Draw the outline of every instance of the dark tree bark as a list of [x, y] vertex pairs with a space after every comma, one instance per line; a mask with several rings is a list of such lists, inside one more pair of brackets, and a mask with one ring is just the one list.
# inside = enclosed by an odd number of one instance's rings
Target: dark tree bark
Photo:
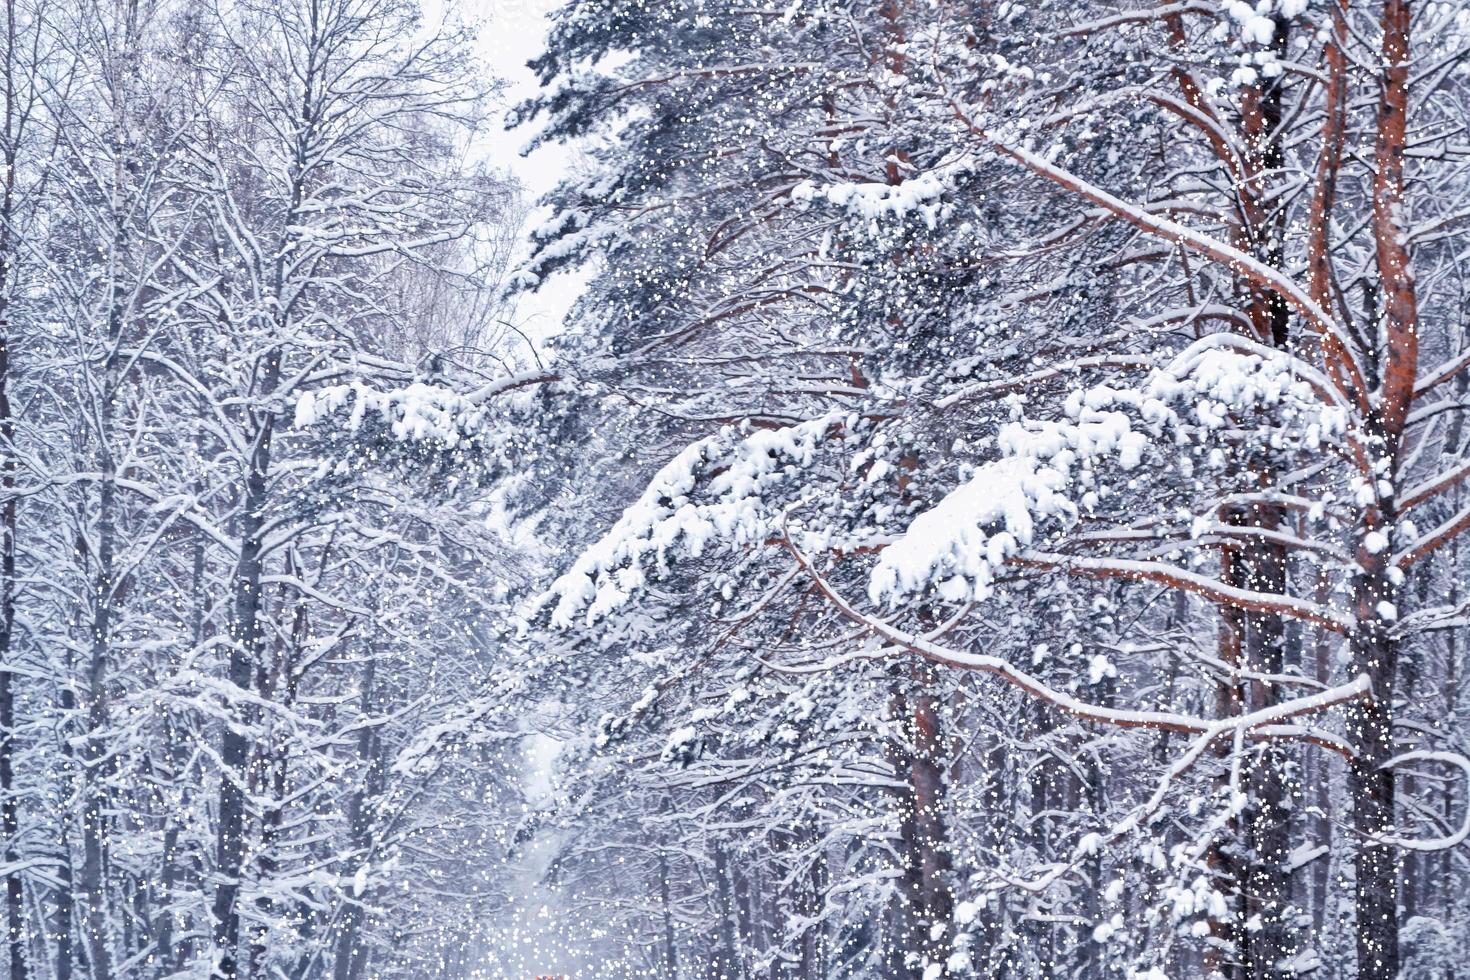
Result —
[[895, 915], [898, 931], [893, 938], [897, 947], [889, 957], [888, 975], [895, 978], [922, 978], [925, 962], [945, 964], [952, 943], [953, 899], [952, 870], [944, 814], [948, 752], [944, 731], [941, 702], [934, 690], [938, 678], [934, 666], [920, 663], [910, 678], [902, 681], [893, 702], [904, 724], [906, 744], [894, 746], [891, 752], [896, 777], [906, 784], [896, 799], [900, 818], [899, 848], [903, 861]]
[[713, 964], [714, 976], [720, 980], [739, 980], [743, 977], [738, 952], [737, 929], [730, 869], [727, 851], [722, 844], [716, 843], [713, 848], [714, 874], [716, 887], [717, 947]]
[[678, 976], [678, 956], [675, 930], [672, 911], [670, 880], [670, 869], [665, 850], [660, 848], [658, 858], [659, 885], [663, 935], [662, 964], [668, 976]]
[[[23, 980], [28, 976], [27, 944], [25, 934], [23, 880], [14, 843], [19, 829], [13, 759], [16, 721], [13, 663], [14, 645], [17, 520], [17, 500], [14, 496], [16, 462], [11, 448], [16, 430], [8, 392], [10, 327], [6, 298], [0, 294], [0, 492], [6, 496], [0, 507], [0, 834], [4, 841], [4, 860], [10, 869], [5, 876], [7, 942], [10, 977]], [[9, 276], [4, 246], [0, 244], [0, 290]], [[7, 173], [14, 173], [13, 164], [7, 164]], [[0, 228], [0, 237], [9, 233]]]
[[25, 980], [28, 976], [28, 948], [25, 932], [24, 885], [14, 844], [19, 830], [14, 770], [16, 718], [13, 663], [16, 652], [14, 646], [18, 504], [16, 497], [15, 418], [10, 397], [11, 347], [14, 330], [11, 305], [16, 267], [17, 174], [27, 116], [19, 94], [20, 48], [15, 3], [7, 3], [5, 19], [3, 137], [0, 154], [4, 169], [0, 201], [0, 492], [5, 496], [0, 508], [0, 833], [4, 840], [4, 860], [10, 869], [5, 876], [6, 928], [10, 980]]
[[[358, 757], [363, 768], [363, 781], [350, 797], [346, 813], [353, 846], [360, 854], [368, 854], [372, 841], [372, 820], [368, 802], [378, 797], [383, 789], [385, 772], [377, 726], [364, 724], [358, 733], [357, 744]], [[344, 909], [342, 922], [337, 932], [334, 956], [334, 980], [358, 980], [363, 976], [367, 963], [366, 949], [361, 941], [361, 931], [364, 920], [364, 908], [359, 896], [353, 896]], [[360, 707], [361, 716], [366, 720], [374, 709], [376, 662], [371, 650], [364, 670]]]
[[1394, 755], [1392, 698], [1395, 690], [1396, 644], [1375, 607], [1391, 599], [1393, 590], [1384, 574], [1366, 570], [1356, 577], [1354, 596], [1360, 623], [1352, 639], [1352, 669], [1372, 680], [1373, 698], [1350, 706], [1347, 729], [1358, 751], [1349, 768], [1348, 783], [1353, 809], [1352, 820], [1355, 833], [1355, 901], [1359, 980], [1397, 980], [1399, 972], [1398, 944], [1400, 859], [1397, 849], [1377, 841], [1390, 830], [1394, 816], [1395, 782], [1393, 770], [1383, 767]]
[[[1245, 928], [1241, 930], [1243, 974], [1249, 980], [1283, 980], [1287, 975], [1276, 966], [1290, 954], [1291, 882], [1288, 866], [1290, 847], [1291, 813], [1286, 804], [1288, 753], [1276, 743], [1263, 744], [1250, 763], [1246, 778], [1249, 802], [1243, 815], [1245, 858], [1239, 882], [1244, 894]], [[1285, 631], [1282, 617], [1265, 613], [1247, 616], [1248, 667], [1257, 674], [1282, 675], [1285, 664]], [[1251, 588], [1275, 594], [1288, 594], [1285, 550], [1271, 545], [1251, 545], [1247, 557]], [[1254, 679], [1247, 686], [1248, 710], [1259, 710], [1276, 704], [1280, 698], [1276, 684]], [[1262, 507], [1255, 512], [1255, 526], [1275, 530], [1280, 520], [1276, 508]]]
[[[246, 476], [240, 524], [240, 551], [234, 572], [228, 672], [228, 682], [243, 693], [251, 690], [261, 647], [260, 606], [260, 580], [262, 572], [262, 539], [275, 418], [270, 412], [263, 412], [257, 428]], [[238, 902], [244, 867], [247, 798], [245, 790], [249, 783], [252, 740], [239, 724], [225, 727], [220, 753], [226, 770], [221, 777], [215, 866], [220, 879], [213, 901], [214, 933], [218, 959], [214, 974], [221, 978], [235, 978], [239, 969], [241, 917]], [[278, 349], [268, 354], [264, 382], [265, 391], [272, 391], [279, 379], [281, 355]], [[253, 713], [244, 710], [242, 721], [250, 721]]]

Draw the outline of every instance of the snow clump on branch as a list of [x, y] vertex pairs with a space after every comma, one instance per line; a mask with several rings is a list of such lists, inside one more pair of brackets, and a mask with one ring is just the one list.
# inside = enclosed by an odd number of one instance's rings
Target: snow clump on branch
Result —
[[780, 512], [770, 503], [772, 492], [791, 483], [799, 471], [811, 463], [817, 448], [843, 416], [833, 414], [780, 429], [748, 432], [734, 425], [690, 445], [657, 472], [639, 499], [627, 508], [617, 523], [531, 604], [533, 614], [555, 603], [550, 617], [553, 628], [567, 628], [582, 614], [588, 625], [625, 604], [646, 584], [645, 564], [651, 562], [658, 575], [668, 574], [670, 557], [700, 557], [711, 540], [725, 541], [731, 548], [760, 543], [779, 531]]
[[395, 440], [408, 443], [434, 443], [446, 449], [453, 449], [482, 431], [487, 413], [484, 407], [447, 388], [417, 382], [389, 391], [379, 391], [357, 382], [304, 393], [295, 406], [294, 427], [304, 429], [318, 424], [325, 418], [350, 405], [347, 426], [349, 432], [357, 433], [370, 411], [378, 413]]
[[947, 602], [983, 601], [989, 596], [996, 571], [1033, 540], [1037, 523], [1046, 518], [1075, 519], [1079, 506], [1066, 495], [1076, 469], [1111, 458], [1124, 473], [1140, 467], [1149, 444], [1171, 431], [1180, 439], [1191, 421], [1206, 433], [1219, 430], [1249, 414], [1275, 410], [1283, 427], [1267, 435], [1278, 448], [1294, 444], [1314, 450], [1325, 437], [1339, 435], [1345, 430], [1345, 412], [1324, 404], [1313, 385], [1299, 376], [1300, 363], [1286, 356], [1240, 351], [1211, 335], [1188, 347], [1166, 368], [1154, 371], [1141, 387], [1132, 389], [1101, 386], [1074, 390], [1064, 402], [1065, 421], [1018, 421], [1002, 427], [997, 441], [1006, 458], [981, 466], [970, 479], [913, 520], [905, 533], [883, 550], [869, 580], [869, 600], [892, 606], [931, 587]]
[[[869, 579], [869, 599], [893, 605], [932, 586], [949, 603], [987, 599], [997, 569], [1033, 543], [1039, 523], [1051, 519], [1065, 527], [1090, 505], [1090, 494], [1075, 502], [1068, 493], [1076, 474], [1110, 460], [1124, 473], [1140, 467], [1150, 444], [1171, 434], [1176, 441], [1246, 424], [1246, 416], [1273, 415], [1268, 426], [1259, 417], [1249, 422], [1278, 448], [1316, 448], [1324, 439], [1344, 433], [1345, 417], [1304, 362], [1226, 335], [1212, 335], [1195, 342], [1136, 388], [1093, 387], [1074, 391], [1064, 402], [1060, 420], [1020, 420], [1003, 426], [996, 441], [1004, 456], [978, 468], [970, 479], [913, 519], [905, 533], [884, 548]], [[530, 606], [532, 616], [551, 606], [551, 626], [568, 629], [581, 615], [588, 626], [629, 602], [645, 585], [649, 563], [660, 577], [668, 573], [671, 559], [702, 556], [713, 540], [735, 548], [762, 544], [781, 533], [782, 501], [815, 458], [817, 447], [843, 429], [845, 416], [836, 413], [773, 431], [730, 426], [687, 447], [665, 466], [607, 534], [590, 548]]]

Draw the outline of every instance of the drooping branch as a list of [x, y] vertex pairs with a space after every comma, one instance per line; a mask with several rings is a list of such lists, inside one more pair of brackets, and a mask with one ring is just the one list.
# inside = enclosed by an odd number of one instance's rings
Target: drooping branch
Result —
[[1406, 510], [1435, 497], [1447, 490], [1458, 485], [1470, 477], [1470, 460], [1465, 460], [1455, 467], [1427, 479], [1407, 489], [1399, 503], [1401, 510]]
[[1041, 552], [1027, 552], [1010, 558], [1010, 563], [1023, 567], [1065, 571], [1071, 574], [1092, 578], [1155, 583], [1204, 598], [1219, 605], [1247, 612], [1272, 614], [1315, 624], [1335, 633], [1346, 635], [1354, 628], [1351, 620], [1315, 603], [1283, 594], [1259, 592], [1226, 584], [1216, 579], [1163, 562], [1105, 558], [1093, 558]]
[[[1325, 337], [1332, 337], [1346, 351], [1351, 349], [1341, 328], [1330, 314], [1292, 279], [1250, 255], [1209, 235], [1155, 214], [1115, 196], [1065, 169], [1028, 150], [1006, 143], [978, 124], [958, 101], [951, 99], [949, 103], [954, 116], [966, 130], [1002, 155], [1074, 194], [1101, 207], [1117, 218], [1160, 240], [1186, 249], [1228, 269], [1254, 285], [1277, 293], [1317, 331]], [[1352, 371], [1361, 373], [1353, 364]]]
[[1470, 529], [1470, 505], [1467, 505], [1393, 557], [1392, 564], [1404, 570]]
[[1122, 27], [1176, 18], [1183, 14], [1215, 15], [1217, 11], [1212, 7], [1194, 0], [1180, 0], [1149, 8], [1128, 10], [1072, 26], [1057, 32], [1056, 37], [1060, 38], [1084, 36]]
[[[1467, 805], [1460, 827], [1453, 833], [1434, 839], [1414, 839], [1397, 836], [1382, 836], [1381, 842], [1389, 845], [1420, 852], [1432, 852], [1451, 849], [1460, 845], [1470, 839], [1470, 805]], [[1420, 761], [1437, 762], [1456, 767], [1463, 773], [1468, 786], [1470, 783], [1470, 760], [1458, 753], [1442, 751], [1418, 750], [1398, 755], [1382, 765], [1380, 769], [1395, 769], [1407, 763]]]
[[1296, 737], [1351, 756], [1351, 748], [1336, 737], [1304, 729], [1276, 728], [1291, 719], [1373, 696], [1366, 674], [1342, 685], [1299, 698], [1287, 700], [1252, 713], [1219, 720], [1202, 719], [1171, 712], [1123, 710], [1092, 704], [1057, 690], [1000, 657], [957, 650], [900, 629], [855, 608], [817, 570], [788, 534], [781, 542], [811, 578], [816, 587], [841, 615], [863, 626], [885, 640], [941, 665], [992, 674], [1060, 711], [1088, 721], [1123, 728], [1160, 730], [1186, 734], [1217, 735], [1237, 729], [1265, 738]]

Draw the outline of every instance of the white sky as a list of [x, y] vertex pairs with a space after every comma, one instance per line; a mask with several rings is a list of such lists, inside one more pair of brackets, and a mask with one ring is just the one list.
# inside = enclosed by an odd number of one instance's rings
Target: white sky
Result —
[[[547, 26], [546, 14], [560, 5], [563, 0], [444, 0], [479, 26], [482, 54], [493, 73], [509, 82], [502, 111], [536, 92], [536, 81], [525, 62], [541, 52]], [[526, 131], [504, 132], [498, 118], [484, 138], [492, 165], [510, 171], [521, 182], [532, 202], [554, 187], [566, 172], [573, 153], [560, 146], [543, 147], [527, 158], [519, 154], [532, 135]], [[575, 275], [564, 274], [552, 278], [535, 294], [522, 299], [514, 317], [521, 330], [541, 340], [559, 331], [565, 313], [580, 291], [582, 279]], [[546, 215], [538, 210], [528, 219], [528, 227], [537, 226]]]
[[[451, 7], [456, 7], [478, 27], [481, 52], [492, 71], [511, 84], [504, 101], [507, 107], [536, 92], [535, 78], [525, 63], [541, 52], [547, 25], [546, 14], [560, 4], [560, 0], [447, 0]], [[521, 132], [503, 133], [497, 125], [489, 137], [491, 146], [502, 150], [500, 163], [514, 171], [532, 193], [538, 195], [551, 189], [563, 168], [543, 150], [528, 159], [518, 155], [530, 134]], [[551, 156], [558, 155], [553, 147]]]

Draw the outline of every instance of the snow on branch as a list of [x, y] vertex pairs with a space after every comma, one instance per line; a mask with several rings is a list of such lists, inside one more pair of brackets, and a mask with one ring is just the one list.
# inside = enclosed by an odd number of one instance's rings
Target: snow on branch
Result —
[[1297, 359], [1229, 334], [1214, 334], [1195, 342], [1133, 389], [1101, 385], [1074, 390], [1065, 402], [1063, 421], [1018, 421], [1002, 427], [998, 442], [1006, 457], [980, 467], [969, 480], [913, 520], [904, 535], [884, 549], [870, 578], [869, 599], [894, 605], [931, 587], [947, 602], [979, 601], [987, 597], [995, 571], [1032, 543], [1036, 524], [1044, 518], [1075, 518], [1079, 506], [1066, 495], [1075, 469], [1110, 457], [1123, 472], [1138, 468], [1151, 441], [1191, 426], [1208, 434], [1245, 415], [1274, 411], [1283, 427], [1271, 435], [1278, 444], [1313, 448], [1345, 432], [1347, 414], [1328, 380]]
[[900, 183], [876, 182], [852, 182], [820, 183], [810, 180], [803, 180], [792, 188], [791, 199], [799, 204], [825, 202], [844, 210], [853, 216], [872, 222], [888, 217], [897, 218], [916, 213], [932, 231], [949, 213], [952, 206], [945, 203], [945, 198], [959, 179], [973, 171], [975, 164], [973, 157], [965, 156], [928, 171], [911, 175]]
[[[1105, 191], [1021, 144], [1026, 134], [1022, 132], [992, 132], [977, 122], [971, 111], [952, 97], [950, 107], [954, 116], [963, 128], [1002, 156], [1012, 159], [1028, 170], [1104, 209], [1115, 217], [1162, 241], [1184, 248], [1264, 288], [1275, 291], [1317, 331], [1338, 341], [1344, 351], [1353, 350], [1352, 339], [1330, 313], [1318, 305], [1312, 297], [1292, 279], [1249, 254], [1210, 235], [1175, 221], [1153, 214], [1144, 208]], [[1352, 364], [1354, 375], [1361, 376], [1361, 365]]]
[[1312, 623], [1339, 634], [1348, 635], [1354, 626], [1351, 619], [1315, 602], [1287, 595], [1227, 585], [1215, 578], [1162, 562], [1133, 560], [1118, 558], [1091, 558], [1049, 553], [1032, 552], [1018, 557], [1015, 563], [1035, 568], [1060, 569], [1080, 577], [1156, 583], [1178, 591], [1196, 595], [1215, 603], [1246, 611], [1270, 613]]
[[[1111, 459], [1123, 472], [1139, 468], [1150, 443], [1169, 434], [1222, 429], [1244, 415], [1271, 413], [1278, 417], [1273, 441], [1310, 448], [1345, 431], [1347, 414], [1330, 383], [1301, 361], [1229, 335], [1210, 335], [1192, 344], [1134, 388], [1094, 387], [1076, 390], [1066, 401], [1064, 419], [1009, 423], [998, 436], [1003, 458], [981, 466], [969, 480], [912, 521], [905, 534], [884, 548], [870, 579], [869, 598], [894, 604], [932, 587], [950, 603], [986, 599], [996, 570], [1033, 544], [1038, 524], [1051, 518], [1066, 524], [1080, 509], [1068, 495], [1075, 471]], [[533, 614], [552, 606], [551, 626], [566, 629], [580, 616], [589, 625], [623, 605], [644, 587], [649, 566], [662, 577], [673, 559], [702, 556], [713, 540], [734, 548], [770, 540], [789, 491], [843, 416], [831, 415], [780, 429], [752, 431], [731, 427], [691, 445], [661, 469], [612, 529], [531, 605]], [[431, 397], [384, 402], [366, 402], [394, 414], [395, 426], [452, 431], [460, 413], [475, 410], [461, 401], [437, 402]]]
[[1250, 713], [1213, 721], [1165, 711], [1137, 711], [1090, 704], [1044, 683], [1003, 657], [953, 649], [901, 629], [855, 608], [816, 569], [810, 560], [790, 538], [782, 538], [788, 550], [838, 612], [888, 642], [946, 666], [992, 674], [1061, 711], [1082, 719], [1123, 728], [1137, 728], [1203, 735], [1213, 739], [1232, 732], [1268, 739], [1302, 739], [1351, 756], [1354, 751], [1335, 737], [1284, 723], [1294, 718], [1326, 710], [1353, 701], [1373, 698], [1370, 679], [1364, 674], [1342, 685], [1278, 703]]
[[375, 412], [396, 440], [413, 443], [433, 443], [452, 449], [471, 439], [482, 429], [487, 411], [481, 404], [445, 387], [415, 382], [403, 388], [379, 391], [355, 381], [304, 393], [296, 403], [294, 424], [299, 430], [311, 427], [344, 408], [348, 409], [347, 430], [356, 434], [370, 414]]
[[476, 439], [484, 432], [490, 416], [486, 404], [497, 397], [537, 385], [552, 384], [565, 380], [564, 372], [535, 369], [507, 375], [462, 393], [448, 386], [416, 381], [401, 387], [378, 390], [358, 380], [304, 392], [295, 403], [294, 428], [304, 429], [324, 424], [329, 419], [346, 408], [346, 429], [356, 434], [368, 419], [382, 420], [394, 440], [406, 443], [431, 444], [450, 451]]
[[[1438, 838], [1425, 840], [1391, 836], [1381, 837], [1382, 843], [1418, 852], [1431, 852], [1450, 849], [1458, 846], [1470, 839], [1470, 806], [1468, 804], [1460, 826], [1455, 832]], [[1380, 768], [1393, 769], [1410, 762], [1436, 762], [1460, 769], [1470, 786], [1470, 760], [1460, 753], [1441, 751], [1417, 750], [1401, 754], [1383, 764]]]
[[[1036, 518], [1041, 515], [1075, 514], [1075, 505], [1060, 493], [1067, 482], [1066, 474], [1022, 455], [981, 466], [974, 477], [914, 519], [905, 535], [885, 548], [870, 579], [869, 596], [875, 604], [886, 598], [893, 604], [933, 583], [943, 598], [956, 603], [987, 598], [994, 572], [1021, 547], [1032, 543]], [[997, 524], [1004, 529], [988, 531]]]
[[733, 547], [765, 541], [781, 517], [770, 498], [776, 490], [789, 486], [843, 416], [831, 415], [775, 430], [746, 431], [734, 425], [688, 446], [654, 476], [640, 498], [627, 508], [616, 524], [531, 604], [533, 614], [555, 603], [550, 619], [554, 628], [568, 628], [580, 614], [588, 625], [628, 602], [645, 585], [648, 563], [658, 575], [667, 574], [672, 557], [699, 557], [714, 539]]

